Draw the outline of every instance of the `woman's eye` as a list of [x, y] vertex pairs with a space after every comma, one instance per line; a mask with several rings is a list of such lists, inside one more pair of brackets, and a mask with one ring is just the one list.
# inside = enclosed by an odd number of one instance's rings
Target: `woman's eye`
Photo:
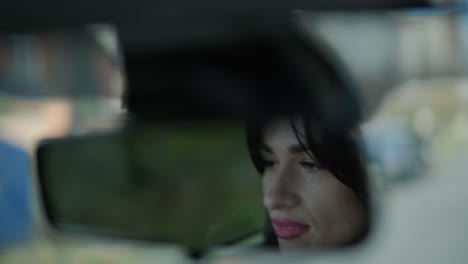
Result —
[[262, 160], [262, 165], [264, 168], [268, 168], [272, 167], [276, 165], [276, 161], [272, 160]]
[[315, 171], [320, 169], [320, 167], [316, 162], [310, 161], [301, 161], [299, 164], [303, 167], [307, 169], [313, 170]]

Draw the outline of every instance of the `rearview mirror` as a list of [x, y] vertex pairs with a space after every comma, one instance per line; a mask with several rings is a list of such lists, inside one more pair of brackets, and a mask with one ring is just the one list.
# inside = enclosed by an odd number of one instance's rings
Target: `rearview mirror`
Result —
[[39, 171], [49, 219], [58, 228], [92, 227], [95, 231], [135, 238], [175, 242], [197, 250], [227, 243], [257, 232], [261, 243], [281, 249], [306, 249], [335, 248], [356, 243], [366, 236], [369, 224], [367, 177], [361, 157], [359, 125], [361, 119], [360, 106], [348, 74], [341, 68], [331, 52], [317, 40], [302, 36], [303, 32], [287, 24], [276, 31], [240, 32], [229, 39], [181, 47], [126, 59], [128, 88], [123, 99], [130, 126], [114, 134], [47, 141], [41, 144], [38, 151]]
[[46, 210], [52, 225], [61, 230], [85, 230], [113, 236], [171, 242], [196, 250], [242, 240], [260, 232], [263, 225], [264, 211], [262, 207], [260, 178], [249, 161], [241, 125], [218, 121], [198, 123], [180, 121], [153, 125], [138, 125], [117, 132], [64, 139], [55, 139], [42, 142], [38, 149], [39, 172]]

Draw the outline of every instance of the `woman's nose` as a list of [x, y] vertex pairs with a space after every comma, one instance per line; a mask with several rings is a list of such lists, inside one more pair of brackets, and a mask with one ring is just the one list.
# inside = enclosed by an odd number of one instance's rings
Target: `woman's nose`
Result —
[[275, 172], [270, 172], [270, 175], [264, 175], [264, 197], [263, 201], [266, 208], [270, 210], [276, 210], [292, 208], [300, 203], [300, 198], [298, 190], [298, 185], [297, 178], [293, 171], [287, 168], [283, 168]]

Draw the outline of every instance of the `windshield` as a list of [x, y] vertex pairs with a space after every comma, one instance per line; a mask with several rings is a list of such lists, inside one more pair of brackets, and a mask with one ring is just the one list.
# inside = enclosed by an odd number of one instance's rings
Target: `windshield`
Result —
[[[312, 250], [296, 256], [305, 262], [311, 255], [326, 262], [392, 260], [392, 252], [409, 251], [405, 256], [416, 257], [420, 251], [417, 246], [424, 242], [442, 259], [462, 260], [466, 238], [463, 173], [467, 142], [468, 84], [466, 78], [466, 17], [457, 12], [422, 13], [412, 10], [371, 13], [317, 12], [295, 11], [293, 17], [297, 27], [329, 54], [353, 84], [361, 116], [358, 122], [350, 109], [344, 116], [345, 123], [332, 110], [320, 124], [328, 129], [308, 131], [307, 121], [294, 106], [286, 105], [287, 111], [277, 111], [277, 106], [263, 105], [274, 118], [255, 116], [255, 126], [239, 116], [264, 108], [244, 100], [250, 93], [235, 93], [239, 87], [247, 87], [245, 80], [228, 69], [205, 64], [194, 73], [188, 65], [186, 78], [169, 78], [171, 67], [184, 67], [189, 64], [160, 63], [149, 77], [156, 79], [150, 85], [194, 85], [218, 104], [203, 109], [204, 100], [181, 92], [132, 95], [126, 74], [145, 73], [143, 68], [125, 69], [124, 65], [135, 65], [121, 54], [116, 29], [106, 26], [92, 26], [78, 32], [47, 32], [34, 34], [4, 35], [0, 38], [0, 143], [5, 153], [17, 153], [15, 161], [3, 160], [12, 167], [26, 167], [16, 179], [19, 190], [20, 197], [5, 206], [11, 228], [0, 237], [6, 245], [0, 259], [6, 263], [103, 262], [123, 263], [153, 261], [164, 263], [192, 262], [186, 255], [188, 249], [177, 242], [200, 246], [201, 240], [212, 246], [211, 259], [247, 263], [275, 258], [261, 247], [271, 234], [273, 247], [282, 249], [310, 244], [290, 242], [313, 229], [305, 209], [294, 215], [301, 224], [284, 226], [284, 214], [278, 214], [280, 186], [319, 186], [324, 190], [322, 168], [334, 176], [333, 184], [351, 205], [345, 208], [329, 206], [354, 217], [355, 227], [339, 230], [349, 236], [317, 241]], [[333, 145], [314, 144], [313, 140], [332, 134], [341, 139], [340, 151], [358, 148], [367, 185], [341, 177], [343, 170], [325, 150], [334, 150]], [[68, 202], [46, 205], [38, 184], [36, 150], [45, 145], [41, 160], [49, 170], [41, 170], [61, 185], [45, 200]], [[301, 165], [300, 170], [321, 178], [298, 183], [290, 180], [279, 183], [274, 164], [291, 164], [292, 159]], [[213, 233], [200, 235], [201, 230], [186, 230], [183, 226], [191, 220], [207, 226], [207, 216], [214, 212], [224, 216], [209, 224]], [[335, 105], [342, 107], [347, 101], [337, 101], [338, 96], [317, 93], [320, 97], [313, 106], [320, 110]], [[126, 175], [152, 173], [160, 174], [155, 189], [149, 188], [151, 181], [127, 182]], [[292, 72], [304, 72], [316, 77], [315, 65], [297, 64]], [[103, 134], [120, 138], [97, 149], [97, 139]], [[59, 233], [48, 223], [50, 219], [76, 233]], [[66, 191], [82, 184], [86, 177], [96, 185], [90, 187], [80, 186], [75, 194]], [[126, 124], [147, 124], [148, 120], [161, 122], [155, 127], [132, 126], [129, 131]], [[308, 203], [304, 208], [325, 211], [320, 203]], [[287, 151], [290, 141], [300, 149], [292, 157]], [[312, 201], [327, 199], [327, 193], [314, 192], [320, 196], [307, 196]], [[325, 243], [341, 254], [323, 254]], [[95, 227], [100, 218], [97, 230], [76, 226], [87, 221]], [[341, 251], [341, 245], [356, 242], [359, 247]], [[285, 94], [275, 95], [272, 88], [267, 96], [275, 102]], [[105, 173], [116, 177], [94, 180], [95, 175]], [[210, 194], [206, 192], [206, 181], [215, 186]], [[11, 208], [16, 211], [21, 221], [11, 218]], [[211, 87], [228, 86], [222, 94]], [[450, 250], [442, 251], [438, 243], [450, 245]], [[166, 227], [152, 227], [155, 218]], [[155, 116], [145, 115], [149, 108], [159, 113]], [[245, 230], [237, 237], [232, 236], [232, 230]], [[96, 153], [113, 159], [96, 160]], [[352, 138], [335, 132], [349, 130]], [[220, 174], [229, 176], [230, 181], [220, 181]], [[154, 103], [151, 96], [167, 98]], [[321, 214], [341, 219], [343, 215]], [[141, 241], [157, 239], [155, 244]], [[174, 178], [184, 179], [181, 186]], [[107, 190], [118, 196], [106, 196]], [[192, 103], [188, 111], [183, 105]], [[215, 110], [219, 115], [207, 116]]]

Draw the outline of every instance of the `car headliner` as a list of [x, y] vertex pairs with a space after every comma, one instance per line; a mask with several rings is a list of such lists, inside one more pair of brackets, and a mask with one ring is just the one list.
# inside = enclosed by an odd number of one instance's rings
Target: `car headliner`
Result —
[[[116, 26], [121, 40], [124, 46], [132, 50], [150, 46], [155, 48], [155, 38], [160, 40], [168, 38], [193, 35], [193, 32], [205, 32], [210, 29], [218, 32], [230, 25], [232, 21], [262, 15], [259, 19], [266, 20], [279, 14], [283, 14], [285, 10], [295, 10], [299, 9], [310, 10], [351, 11], [386, 10], [433, 7], [434, 1], [416, 0], [392, 0], [380, 1], [366, 0], [330, 1], [326, 0], [314, 1], [306, 0], [272, 1], [261, 0], [251, 1], [216, 1], [212, 0], [196, 1], [177, 0], [165, 1], [111, 1], [107, 0], [99, 1], [61, 1], [55, 0], [27, 1], [9, 0], [0, 2], [0, 32], [10, 33], [25, 32], [33, 32], [49, 30], [68, 30], [88, 24], [110, 23]], [[450, 4], [449, 1], [439, 1], [437, 6]]]

